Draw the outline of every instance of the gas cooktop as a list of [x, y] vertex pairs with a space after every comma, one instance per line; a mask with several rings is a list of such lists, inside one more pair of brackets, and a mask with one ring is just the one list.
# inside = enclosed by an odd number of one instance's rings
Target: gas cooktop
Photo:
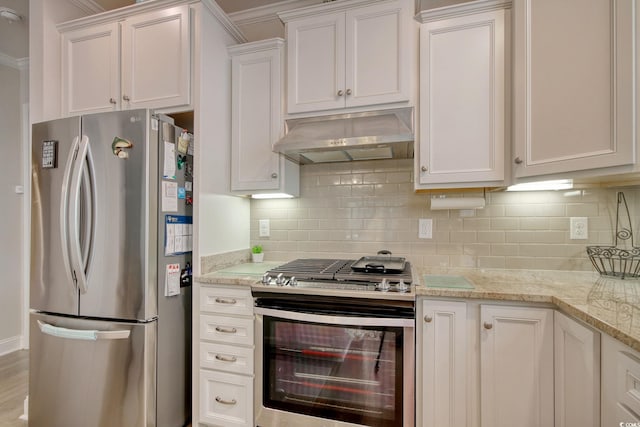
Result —
[[284, 287], [293, 288], [309, 288], [335, 290], [382, 292], [388, 292], [406, 294], [412, 294], [412, 279], [410, 263], [407, 262], [403, 271], [399, 273], [390, 273], [378, 271], [370, 272], [354, 271], [351, 267], [355, 260], [326, 259], [297, 259], [272, 269], [265, 273], [262, 279], [262, 286], [274, 288]]

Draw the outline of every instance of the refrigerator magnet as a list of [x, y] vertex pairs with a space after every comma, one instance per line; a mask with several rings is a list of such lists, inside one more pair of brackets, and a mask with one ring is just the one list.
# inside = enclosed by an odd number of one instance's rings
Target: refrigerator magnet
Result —
[[185, 199], [186, 197], [186, 191], [184, 187], [178, 187], [178, 191], [177, 195], [178, 199]]

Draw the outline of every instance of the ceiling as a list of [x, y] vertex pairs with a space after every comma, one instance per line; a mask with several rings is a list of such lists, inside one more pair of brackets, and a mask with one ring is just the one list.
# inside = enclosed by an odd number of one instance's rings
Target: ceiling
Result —
[[[14, 10], [24, 18], [20, 22], [10, 23], [7, 20], [0, 18], [0, 56], [6, 55], [14, 59], [19, 59], [28, 57], [28, 10], [29, 0], [0, 0], [0, 8], [6, 7]], [[254, 8], [271, 4], [278, 3], [283, 0], [215, 0], [226, 13], [231, 13]], [[91, 2], [97, 4], [106, 10], [110, 10], [133, 4], [136, 0], [94, 0]]]

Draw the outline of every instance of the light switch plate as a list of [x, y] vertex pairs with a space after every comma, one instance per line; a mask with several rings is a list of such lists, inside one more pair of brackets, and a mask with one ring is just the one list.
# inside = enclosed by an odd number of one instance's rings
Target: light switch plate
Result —
[[269, 219], [263, 219], [259, 220], [259, 236], [262, 237], [269, 237], [270, 235], [270, 223]]

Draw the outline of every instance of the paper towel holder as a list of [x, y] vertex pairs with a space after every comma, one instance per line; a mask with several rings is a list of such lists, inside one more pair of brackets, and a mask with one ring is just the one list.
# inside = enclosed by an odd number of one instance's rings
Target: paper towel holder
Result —
[[452, 210], [481, 209], [485, 207], [486, 203], [486, 195], [484, 191], [482, 197], [448, 197], [444, 195], [434, 196], [431, 199], [430, 210]]

